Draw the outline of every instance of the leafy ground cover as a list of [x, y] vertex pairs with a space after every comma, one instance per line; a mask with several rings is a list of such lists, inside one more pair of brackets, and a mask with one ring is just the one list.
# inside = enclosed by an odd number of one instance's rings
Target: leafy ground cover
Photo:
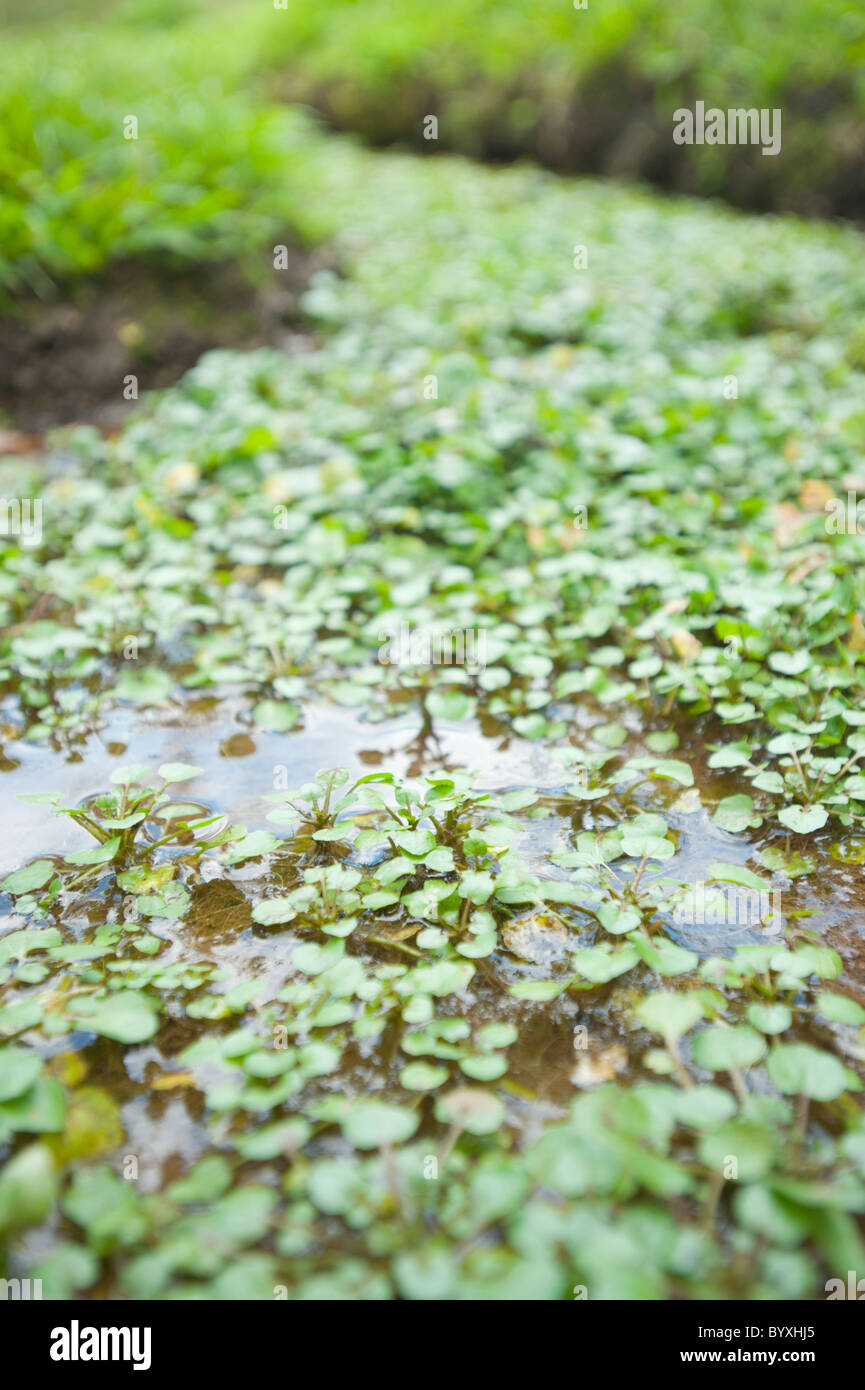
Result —
[[[22, 858], [0, 884], [9, 904], [3, 935], [0, 1221], [10, 1270], [43, 1278], [47, 1297], [73, 1292], [143, 1297], [510, 1298], [822, 1297], [826, 1280], [863, 1266], [862, 996], [856, 942], [815, 932], [803, 907], [805, 888], [832, 864], [860, 874], [865, 809], [861, 536], [829, 523], [863, 486], [862, 237], [781, 218], [761, 220], [546, 174], [368, 154], [334, 141], [309, 175], [311, 195], [341, 229], [335, 252], [345, 273], [319, 272], [303, 300], [318, 343], [300, 354], [214, 352], [110, 440], [89, 429], [59, 437], [48, 457], [13, 459], [1, 486], [42, 500], [42, 536], [6, 537], [0, 578], [5, 765], [38, 759], [38, 810], [58, 815], [58, 851]], [[81, 798], [63, 800], [61, 758], [82, 759], [122, 712], [179, 740], [190, 708], [232, 708], [234, 739], [279, 738], [280, 760], [242, 825], [228, 783], [206, 786], [197, 764], [109, 741], [112, 773]], [[373, 728], [399, 718], [417, 731], [413, 773], [340, 771], [341, 749], [316, 778], [296, 777], [313, 708], [325, 702]], [[717, 902], [735, 888], [780, 893], [781, 908], [706, 947], [677, 926], [694, 884], [681, 862], [680, 819], [691, 815], [726, 848], [701, 872]], [[423, 633], [483, 633], [483, 660], [467, 666], [380, 658], [403, 624]], [[498, 775], [509, 739], [538, 751], [544, 782]], [[474, 773], [441, 751], [449, 731], [468, 728], [476, 742]]]

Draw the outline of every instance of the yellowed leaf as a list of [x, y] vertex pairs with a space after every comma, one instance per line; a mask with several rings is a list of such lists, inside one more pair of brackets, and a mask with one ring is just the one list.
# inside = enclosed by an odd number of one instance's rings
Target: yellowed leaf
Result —
[[123, 1142], [124, 1130], [118, 1103], [104, 1090], [97, 1086], [85, 1085], [72, 1092], [62, 1132], [46, 1139], [60, 1165], [114, 1151]]
[[515, 920], [502, 931], [502, 942], [509, 951], [521, 959], [533, 963], [547, 963], [563, 958], [569, 948], [573, 948], [574, 938], [557, 914], [546, 912]]
[[702, 649], [702, 643], [691, 632], [683, 628], [676, 628], [670, 635], [670, 640], [675, 651], [680, 660], [686, 663], [696, 659]]
[[824, 512], [825, 504], [833, 499], [834, 493], [831, 487], [823, 481], [818, 479], [808, 479], [803, 482], [798, 499], [801, 506], [805, 511], [813, 513]]
[[858, 653], [865, 650], [865, 625], [859, 613], [856, 613], [852, 616], [850, 625], [851, 631], [847, 642], [847, 646], [850, 651]]
[[788, 545], [801, 527], [805, 519], [804, 514], [792, 503], [785, 502], [777, 505], [774, 509], [774, 519], [773, 538], [782, 549]]
[[295, 493], [296, 483], [288, 469], [268, 474], [261, 481], [261, 490], [268, 501], [276, 503], [286, 503], [294, 497]]
[[181, 460], [172, 465], [163, 476], [163, 485], [169, 492], [187, 492], [196, 487], [200, 478], [200, 470], [194, 462], [187, 460]]
[[82, 1082], [87, 1073], [88, 1067], [86, 1061], [79, 1052], [65, 1051], [55, 1055], [48, 1064], [48, 1069], [55, 1078], [68, 1086], [77, 1086]]
[[798, 583], [810, 573], [822, 566], [828, 558], [826, 552], [821, 551], [809, 555], [791, 569], [787, 576], [788, 580], [792, 583]]
[[582, 542], [584, 531], [576, 522], [572, 522], [569, 526], [561, 528], [557, 533], [557, 541], [562, 549], [569, 552]]
[[613, 1080], [617, 1074], [623, 1071], [627, 1064], [627, 1052], [621, 1045], [613, 1045], [600, 1053], [594, 1058], [587, 1054], [581, 1057], [571, 1075], [572, 1084], [582, 1089]]
[[163, 1073], [150, 1083], [151, 1090], [166, 1091], [194, 1085], [196, 1080], [190, 1071]]
[[139, 346], [142, 343], [144, 335], [141, 326], [137, 322], [131, 321], [125, 321], [117, 326], [116, 331], [116, 336], [121, 343], [128, 348]]
[[267, 578], [260, 581], [256, 587], [257, 592], [265, 598], [270, 599], [276, 598], [283, 590], [283, 585], [282, 581], [272, 578]]

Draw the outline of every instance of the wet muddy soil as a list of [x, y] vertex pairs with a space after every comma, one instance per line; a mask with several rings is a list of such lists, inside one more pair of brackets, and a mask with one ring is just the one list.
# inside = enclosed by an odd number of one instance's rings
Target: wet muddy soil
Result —
[[129, 262], [116, 264], [102, 276], [72, 287], [57, 286], [48, 296], [19, 295], [0, 320], [0, 424], [4, 414], [24, 434], [78, 421], [110, 429], [119, 425], [144, 391], [169, 387], [210, 348], [249, 349], [269, 345], [289, 351], [310, 346], [299, 301], [312, 273], [326, 263], [325, 253], [292, 249], [285, 269], [274, 271], [267, 282], [254, 287], [238, 266], [226, 263], [179, 269]]

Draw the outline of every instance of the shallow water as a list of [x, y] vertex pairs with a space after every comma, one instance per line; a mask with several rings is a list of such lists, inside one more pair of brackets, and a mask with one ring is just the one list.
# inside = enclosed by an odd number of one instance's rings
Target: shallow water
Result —
[[[87, 834], [70, 820], [52, 816], [49, 808], [17, 800], [19, 794], [48, 789], [58, 792], [67, 804], [76, 804], [108, 788], [111, 771], [130, 760], [155, 765], [167, 761], [186, 761], [204, 769], [198, 778], [185, 784], [184, 795], [252, 829], [275, 828], [265, 820], [275, 776], [283, 768], [290, 784], [299, 784], [324, 767], [343, 766], [355, 777], [382, 768], [401, 776], [419, 776], [441, 768], [474, 770], [481, 789], [500, 793], [517, 786], [533, 786], [552, 797], [562, 790], [562, 771], [545, 744], [524, 739], [509, 731], [498, 738], [485, 737], [476, 719], [457, 724], [436, 720], [434, 737], [419, 743], [420, 724], [416, 714], [380, 721], [324, 701], [305, 703], [303, 727], [286, 734], [265, 732], [243, 720], [247, 701], [240, 698], [191, 698], [169, 710], [113, 706], [101, 730], [65, 756], [46, 745], [17, 740], [4, 744], [0, 765], [0, 873], [6, 874], [32, 858], [88, 847]], [[694, 769], [695, 788], [665, 793], [663, 811], [677, 836], [678, 852], [665, 866], [665, 872], [686, 882], [699, 881], [713, 860], [746, 865], [760, 846], [785, 842], [784, 832], [756, 835], [753, 840], [718, 829], [700, 799], [700, 788], [711, 786], [714, 797], [738, 786], [706, 768], [706, 745], [697, 730], [681, 722], [679, 753]], [[810, 841], [819, 871], [783, 885], [783, 908], [809, 913], [807, 925], [825, 933], [836, 949], [854, 951], [865, 944], [865, 865], [840, 863], [829, 852], [837, 836], [823, 831]], [[564, 848], [572, 822], [554, 815], [531, 824], [522, 850], [535, 867], [552, 876], [565, 874], [546, 862], [549, 852]], [[676, 940], [701, 953], [761, 938], [759, 934], [685, 924], [668, 924]], [[636, 710], [627, 709], [618, 715], [632, 730], [622, 754], [644, 752]], [[660, 809], [658, 782], [636, 794], [645, 809]]]
[[[64, 853], [89, 846], [87, 834], [69, 819], [51, 816], [49, 807], [18, 801], [18, 794], [40, 788], [59, 792], [67, 804], [77, 804], [107, 788], [112, 770], [131, 759], [156, 765], [165, 761], [191, 762], [204, 769], [198, 778], [185, 784], [184, 796], [251, 829], [281, 829], [266, 820], [274, 778], [284, 768], [290, 784], [302, 783], [322, 767], [344, 766], [356, 777], [381, 767], [403, 776], [462, 766], [476, 772], [480, 788], [498, 793], [529, 784], [552, 798], [562, 791], [562, 771], [547, 747], [511, 734], [495, 739], [484, 737], [475, 719], [459, 724], [436, 723], [436, 738], [419, 749], [417, 716], [374, 722], [353, 711], [322, 702], [305, 705], [303, 728], [287, 734], [251, 730], [241, 721], [242, 700], [198, 698], [167, 711], [114, 708], [101, 731], [65, 757], [46, 746], [19, 741], [6, 744], [0, 807], [0, 871], [5, 873], [38, 856]], [[699, 789], [711, 779], [717, 795], [718, 779], [701, 765], [702, 746], [692, 729], [683, 730], [681, 751], [695, 769], [695, 788], [659, 793], [658, 783], [638, 791], [636, 801], [654, 810], [663, 795], [663, 811], [677, 838], [677, 854], [664, 865], [664, 873], [691, 884], [703, 878], [712, 861], [748, 864], [758, 846], [785, 839], [782, 833], [748, 839], [718, 829], [700, 800]], [[793, 882], [781, 880], [784, 913], [794, 912], [844, 954], [857, 954], [865, 941], [865, 903], [862, 866], [838, 863], [829, 856], [830, 835], [814, 838], [819, 872]], [[284, 939], [284, 933], [253, 937], [248, 925], [238, 933], [239, 919], [207, 884], [209, 900], [194, 905], [190, 920], [172, 928], [181, 952], [186, 931], [192, 931], [199, 952], [204, 940], [220, 943], [219, 960], [243, 972], [241, 961], [260, 969]], [[565, 878], [568, 872], [548, 863], [550, 854], [568, 847], [573, 821], [555, 813], [529, 824], [518, 846], [534, 870]], [[744, 941], [764, 939], [758, 929], [669, 921], [664, 924], [677, 941], [700, 954], [723, 951]], [[260, 877], [259, 860], [231, 871], [236, 881]], [[641, 752], [637, 729], [622, 753]], [[592, 803], [585, 805], [583, 824], [592, 824]]]
[[[50, 815], [50, 808], [17, 801], [18, 793], [51, 788], [73, 805], [107, 788], [112, 770], [126, 762], [185, 761], [204, 769], [183, 795], [254, 829], [276, 829], [265, 820], [276, 771], [286, 767], [289, 783], [300, 783], [325, 766], [345, 766], [356, 776], [381, 768], [406, 776], [457, 765], [477, 770], [482, 788], [497, 792], [531, 784], [554, 799], [562, 790], [562, 769], [545, 746], [514, 736], [484, 737], [477, 720], [436, 726], [436, 740], [419, 744], [417, 714], [380, 722], [321, 701], [305, 707], [303, 727], [288, 734], [265, 733], [243, 721], [246, 701], [195, 697], [169, 709], [113, 708], [103, 728], [65, 756], [47, 746], [12, 740], [5, 745], [0, 799], [0, 866], [5, 873], [34, 858], [88, 847], [86, 833], [71, 821]], [[605, 987], [567, 992], [551, 1003], [520, 1002], [507, 993], [508, 983], [564, 972], [569, 932], [592, 941], [595, 923], [570, 908], [543, 938], [550, 953], [533, 963], [502, 949], [482, 962], [461, 998], [440, 1001], [442, 1015], [457, 1011], [473, 1025], [512, 1020], [520, 1029], [499, 1088], [507, 1103], [508, 1122], [528, 1143], [551, 1121], [564, 1117], [575, 1089], [614, 1079], [639, 1080], [647, 1036], [630, 1014], [644, 980], [632, 974]], [[219, 1143], [227, 1120], [206, 1115], [203, 1093], [175, 1058], [196, 1037], [238, 1025], [237, 1017], [223, 1024], [183, 1017], [164, 1020], [154, 1038], [139, 1046], [122, 1046], [82, 1030], [41, 1046], [47, 1054], [77, 1050], [89, 1076], [117, 1100], [124, 1131], [123, 1152], [139, 1156], [139, 1191], [156, 1193]], [[227, 972], [228, 984], [256, 979], [265, 1002], [298, 975], [291, 958], [300, 936], [289, 928], [267, 931], [253, 925], [244, 888], [281, 871], [256, 859], [200, 882], [183, 921], [154, 920], [150, 930], [170, 943], [160, 961], [209, 960]], [[694, 883], [714, 860], [751, 865], [755, 847], [784, 836], [757, 837], [753, 842], [717, 829], [699, 797], [701, 784], [718, 788], [717, 774], [708, 773], [699, 731], [681, 728], [681, 751], [695, 769], [695, 788], [660, 791], [657, 783], [638, 789], [633, 801], [664, 813], [677, 838], [677, 855], [663, 866], [664, 873]], [[829, 836], [815, 846], [820, 871], [782, 886], [784, 912], [803, 911], [802, 921], [842, 952], [846, 968], [845, 992], [865, 1003], [861, 985], [865, 919], [861, 866], [836, 863], [829, 855]], [[399, 1062], [378, 1038], [347, 1043], [338, 1070], [315, 1083], [320, 1093], [400, 1099]], [[567, 848], [574, 823], [555, 813], [530, 822], [518, 846], [535, 871], [567, 876], [548, 861], [551, 853]], [[670, 936], [704, 956], [761, 937], [759, 929], [699, 926], [666, 921]], [[95, 895], [66, 906], [62, 924], [75, 935], [120, 909]], [[638, 714], [631, 708], [620, 715], [630, 730], [626, 753], [642, 751]], [[21, 1245], [27, 1259], [50, 1246], [50, 1229], [42, 1228]], [[363, 943], [353, 948], [366, 959], [394, 959], [395, 952]], [[313, 1143], [313, 1152], [341, 1152], [345, 1144], [332, 1134]], [[518, 911], [515, 921], [532, 935], [533, 914]], [[591, 1035], [591, 1052], [580, 1051], [578, 1028]], [[0, 932], [24, 924], [7, 911]], [[599, 814], [590, 802], [583, 807], [584, 825]]]

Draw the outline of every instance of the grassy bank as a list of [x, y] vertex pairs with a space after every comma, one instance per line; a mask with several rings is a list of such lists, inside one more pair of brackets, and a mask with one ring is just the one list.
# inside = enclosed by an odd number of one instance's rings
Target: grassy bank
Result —
[[[527, 155], [559, 169], [636, 176], [682, 191], [718, 195], [745, 207], [862, 215], [864, 195], [861, 175], [865, 130], [862, 72], [865, 61], [865, 20], [843, 0], [805, 0], [792, 6], [773, 2], [691, 0], [661, 7], [647, 1], [595, 5], [579, 11], [556, 0], [540, 0], [530, 12], [513, 0], [449, 0], [430, 9], [382, 0], [326, 5], [312, 13], [290, 0], [288, 11], [276, 15], [266, 60], [280, 72], [280, 88], [289, 97], [311, 102], [337, 125], [377, 142], [407, 141], [420, 148], [434, 148], [423, 136], [424, 115], [437, 115], [439, 146], [495, 161]], [[672, 112], [699, 100], [718, 108], [782, 108], [784, 145], [778, 158], [766, 158], [751, 147], [685, 148], [672, 144]]]
[[[225, 32], [211, 19], [202, 30], [188, 24], [169, 29], [103, 23], [88, 34], [53, 25], [9, 39], [0, 55], [0, 294], [49, 296], [85, 277], [96, 277], [112, 263], [138, 259], [176, 268], [218, 261], [237, 262], [254, 281], [272, 267], [274, 244], [312, 240], [322, 229], [305, 194], [304, 174], [314, 137], [309, 125], [264, 99], [247, 80], [255, 49], [236, 32]], [[208, 50], [208, 74], [201, 73], [202, 45]]]
[[[375, 142], [406, 141], [426, 151], [449, 149], [496, 160], [526, 155], [558, 168], [639, 176], [682, 191], [717, 194], [748, 206], [858, 215], [862, 210], [861, 164], [865, 145], [865, 22], [842, 0], [800, 0], [796, 6], [696, 1], [673, 7], [618, 3], [577, 10], [541, 0], [527, 23], [523, 5], [451, 0], [432, 9], [374, 0], [309, 7], [290, 0], [286, 11], [248, 3], [176, 6], [136, 2], [90, 7], [72, 23], [49, 2], [9, 31], [0, 60], [0, 291], [50, 293], [51, 282], [95, 273], [109, 261], [133, 257], [240, 260], [254, 276], [273, 242], [325, 234], [328, 220], [305, 197], [304, 168], [318, 157], [310, 131], [276, 103], [305, 101], [337, 125]], [[752, 146], [674, 146], [672, 112], [699, 99], [709, 106], [782, 108], [783, 151], [771, 159]], [[438, 117], [438, 140], [424, 140], [424, 116]], [[123, 138], [129, 115], [138, 120], [138, 139]]]

